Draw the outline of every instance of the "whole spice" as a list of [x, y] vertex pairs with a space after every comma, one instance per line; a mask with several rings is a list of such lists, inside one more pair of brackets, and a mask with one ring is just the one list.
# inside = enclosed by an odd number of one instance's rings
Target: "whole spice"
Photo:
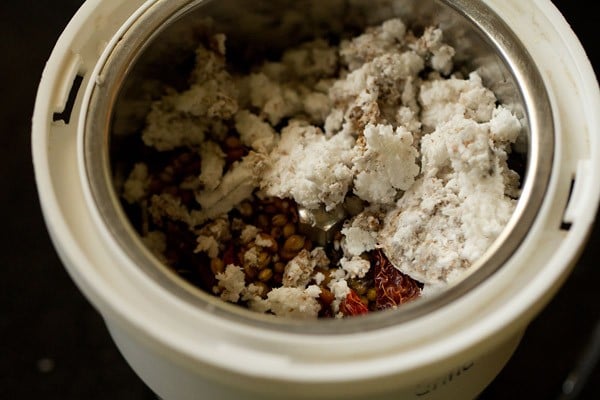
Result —
[[304, 248], [305, 244], [305, 239], [304, 237], [300, 235], [294, 234], [286, 239], [284, 243], [283, 248], [284, 251], [293, 252], [297, 252]]
[[374, 280], [376, 295], [376, 308], [379, 310], [390, 308], [394, 308], [402, 304], [415, 299], [420, 295], [421, 289], [416, 281], [396, 269], [381, 250], [377, 250], [373, 252], [374, 266]]
[[351, 289], [340, 305], [340, 312], [345, 316], [354, 316], [366, 314], [369, 312], [368, 308], [363, 302], [358, 294]]

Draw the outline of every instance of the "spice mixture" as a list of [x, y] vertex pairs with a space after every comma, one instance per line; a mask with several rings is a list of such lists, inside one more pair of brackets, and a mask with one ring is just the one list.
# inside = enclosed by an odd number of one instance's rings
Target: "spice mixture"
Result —
[[[226, 63], [226, 37], [218, 33], [198, 47], [189, 88], [181, 92], [166, 88], [166, 94], [153, 104], [141, 136], [144, 148], [122, 189], [125, 207], [147, 245], [159, 259], [197, 286], [229, 302], [240, 304], [256, 311], [294, 318], [343, 317], [392, 308], [462, 280], [506, 225], [514, 209], [519, 192], [519, 174], [508, 167], [508, 157], [521, 129], [520, 121], [485, 87], [476, 71], [464, 77], [453, 65], [454, 49], [444, 42], [442, 30], [430, 26], [417, 36], [400, 19], [391, 19], [356, 36], [333, 44], [320, 38], [286, 51], [280, 59], [252, 67], [250, 73], [238, 73]], [[299, 215], [304, 211], [342, 214], [345, 221], [327, 244], [314, 241]]]

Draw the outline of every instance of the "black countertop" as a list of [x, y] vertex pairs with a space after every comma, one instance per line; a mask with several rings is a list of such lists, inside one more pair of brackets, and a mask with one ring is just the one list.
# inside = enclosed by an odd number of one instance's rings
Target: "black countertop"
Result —
[[[48, 237], [39, 208], [30, 155], [30, 123], [36, 91], [43, 67], [59, 35], [82, 2], [77, 0], [23, 0], [0, 2], [0, 66], [1, 120], [5, 125], [0, 136], [0, 173], [2, 188], [2, 216], [8, 227], [1, 239], [0, 267], [4, 275], [0, 282], [0, 399], [156, 399], [128, 366], [112, 342], [101, 318], [75, 286], [58, 259]], [[554, 399], [560, 394], [562, 382], [573, 367], [600, 316], [600, 304], [596, 290], [600, 280], [599, 254], [600, 230], [597, 225], [579, 262], [568, 280], [550, 304], [532, 322], [515, 354], [504, 370], [481, 396], [484, 400], [515, 398]], [[590, 9], [589, 2], [562, 0], [554, 0], [580, 38], [593, 63], [597, 69], [600, 49], [595, 33], [597, 17]], [[579, 399], [600, 399], [600, 369], [597, 365]]]

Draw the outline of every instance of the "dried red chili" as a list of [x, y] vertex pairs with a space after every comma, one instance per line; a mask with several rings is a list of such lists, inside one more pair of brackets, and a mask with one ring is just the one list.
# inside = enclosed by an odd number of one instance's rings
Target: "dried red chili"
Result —
[[339, 308], [344, 316], [353, 316], [357, 315], [366, 314], [369, 312], [367, 305], [362, 302], [360, 297], [352, 288], [345, 298], [340, 304]]
[[397, 270], [381, 250], [376, 250], [373, 255], [374, 265], [374, 282], [377, 295], [376, 300], [376, 308], [379, 310], [395, 307], [419, 297], [421, 290], [417, 281]]

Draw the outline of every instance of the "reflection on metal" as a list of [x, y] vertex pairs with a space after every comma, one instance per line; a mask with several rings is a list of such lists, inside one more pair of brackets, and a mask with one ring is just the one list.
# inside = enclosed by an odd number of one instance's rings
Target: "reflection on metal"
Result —
[[308, 209], [303, 207], [299, 207], [298, 212], [299, 212], [300, 228], [301, 232], [311, 239], [311, 241], [318, 243], [322, 247], [333, 240], [335, 235], [340, 229], [343, 222], [347, 217], [343, 206], [339, 205], [331, 211], [326, 211], [323, 207], [316, 209]]

